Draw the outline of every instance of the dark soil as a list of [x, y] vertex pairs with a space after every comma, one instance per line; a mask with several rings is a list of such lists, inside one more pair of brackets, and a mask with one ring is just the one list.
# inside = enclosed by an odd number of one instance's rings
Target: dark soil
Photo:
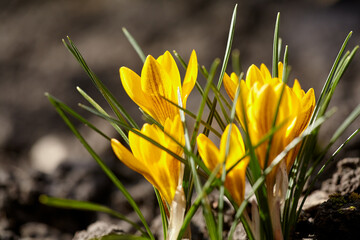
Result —
[[[223, 57], [234, 3], [239, 2], [238, 16], [233, 47], [240, 49], [243, 71], [252, 63], [259, 65], [263, 62], [269, 66], [271, 62], [273, 30], [276, 13], [281, 11], [281, 22], [280, 35], [290, 49], [289, 60], [292, 70], [291, 79], [297, 77], [305, 89], [313, 87], [318, 96], [340, 46], [349, 31], [355, 31], [348, 47], [360, 44], [360, 27], [359, 2], [350, 0], [284, 1], [260, 0], [256, 1], [213, 0], [161, 1], [129, 1], [66, 0], [50, 1], [5, 0], [0, 2], [0, 124], [0, 239], [72, 239], [76, 232], [87, 229], [90, 224], [100, 221], [115, 231], [134, 232], [128, 224], [116, 220], [105, 214], [54, 208], [40, 204], [38, 200], [41, 194], [63, 198], [68, 198], [99, 203], [115, 209], [134, 220], [138, 219], [125, 199], [73, 135], [44, 96], [44, 92], [49, 92], [80, 112], [111, 137], [118, 137], [117, 133], [105, 122], [79, 109], [76, 104], [85, 102], [74, 89], [78, 85], [102, 105], [107, 106], [81, 68], [60, 42], [69, 35], [83, 54], [89, 65], [139, 123], [143, 121], [137, 107], [129, 99], [121, 87], [118, 71], [120, 66], [127, 66], [139, 73], [141, 69], [141, 62], [121, 32], [123, 26], [129, 30], [147, 53], [157, 56], [168, 50], [176, 49], [186, 60], [193, 48], [197, 51], [199, 63], [209, 67], [214, 58]], [[106, 163], [125, 185], [141, 208], [146, 219], [157, 233], [161, 234], [161, 224], [152, 187], [144, 179], [121, 164], [112, 153], [108, 142], [75, 120], [76, 126]], [[322, 188], [319, 183], [320, 193], [316, 203], [305, 211], [302, 223], [310, 228], [302, 228], [303, 238], [315, 234], [315, 217], [318, 211], [326, 211], [327, 205], [317, 207], [327, 194], [338, 192], [345, 195], [359, 190], [359, 160], [344, 160], [342, 165], [333, 164], [324, 177], [329, 179]], [[338, 87], [332, 104], [339, 107], [336, 115], [325, 125], [319, 141], [320, 145], [332, 136], [334, 130], [360, 101], [360, 61], [356, 56]], [[356, 136], [337, 159], [360, 156], [360, 138]], [[196, 215], [193, 226], [194, 239], [205, 239], [202, 217]], [[190, 97], [188, 108], [196, 111], [200, 96], [194, 91]], [[352, 132], [359, 122], [355, 122], [329, 152], [334, 151]], [[206, 80], [199, 78], [200, 83], [204, 84]], [[231, 210], [228, 215], [231, 222]]]

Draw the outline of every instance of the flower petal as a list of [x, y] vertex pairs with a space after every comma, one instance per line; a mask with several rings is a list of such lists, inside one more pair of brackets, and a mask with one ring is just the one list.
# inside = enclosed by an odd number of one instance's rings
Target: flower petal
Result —
[[253, 64], [253, 65], [250, 66], [247, 72], [246, 79], [246, 83], [249, 89], [250, 88], [256, 83], [254, 82], [260, 82], [258, 83], [262, 84], [264, 83], [263, 76], [261, 72], [258, 68], [258, 67]]
[[237, 87], [239, 83], [239, 80], [236, 74], [234, 73], [232, 73], [230, 77], [225, 73], [223, 81], [224, 83], [224, 87], [231, 100], [234, 100], [235, 95]]
[[197, 79], [198, 71], [198, 67], [197, 56], [195, 50], [193, 50], [190, 57], [186, 73], [182, 87], [182, 99], [184, 108], [186, 108], [186, 102], [188, 97], [194, 86]]
[[183, 125], [178, 114], [177, 114], [173, 120], [169, 118], [165, 121], [164, 127], [164, 131], [169, 135], [171, 136], [179, 143], [174, 142], [168, 135], [167, 137], [164, 133], [164, 146], [168, 149], [180, 156], [181, 156], [183, 152], [183, 148], [177, 144], [180, 143], [183, 147], [185, 143]]
[[[197, 138], [198, 151], [205, 164], [211, 172], [222, 160], [220, 158], [219, 150], [211, 140], [203, 134], [200, 134]], [[222, 175], [221, 174], [219, 170], [218, 176]]]
[[169, 88], [174, 89], [176, 89], [181, 86], [181, 82], [180, 75], [178, 68], [174, 59], [168, 50], [163, 55], [159, 56], [157, 60], [160, 64], [163, 69], [168, 73], [169, 79]]
[[267, 80], [272, 78], [270, 71], [268, 69], [265, 64], [261, 64], [260, 69], [261, 72], [263, 76], [263, 78]]
[[163, 124], [168, 117], [173, 118], [177, 113], [178, 109], [164, 99], [165, 98], [177, 104], [177, 98], [176, 89], [172, 88], [170, 83], [171, 79], [167, 73], [162, 67], [152, 56], [148, 56], [145, 62], [142, 70], [141, 79], [141, 86], [143, 91], [148, 95], [150, 99], [149, 106], [151, 103], [151, 108], [156, 117], [154, 118], [162, 124]]
[[234, 199], [238, 205], [240, 205], [244, 199], [245, 193], [245, 185], [246, 169], [249, 162], [249, 158], [247, 157], [239, 162], [235, 168], [227, 174], [225, 182], [225, 186], [229, 191], [231, 195]]
[[278, 64], [278, 78], [280, 82], [282, 82], [283, 72], [283, 64], [284, 63], [280, 62]]
[[264, 135], [271, 129], [274, 117], [275, 110], [276, 106], [272, 103], [277, 103], [278, 99], [273, 89], [270, 84], [265, 84], [259, 89], [253, 89], [256, 93], [257, 97], [254, 102], [250, 109], [249, 113], [250, 113], [249, 117], [250, 117], [249, 121], [256, 123], [256, 127], [259, 134]]
[[148, 169], [144, 163], [137, 158], [125, 147], [117, 140], [115, 139], [111, 139], [111, 145], [113, 150], [115, 154], [118, 158], [120, 160], [127, 166], [131, 169], [143, 175], [149, 182], [153, 183], [155, 181], [154, 180], [149, 173]]
[[124, 88], [124, 89], [131, 99], [145, 111], [149, 114], [152, 115], [152, 111], [150, 110], [149, 105], [150, 100], [146, 94], [144, 94], [141, 88], [141, 78], [134, 72], [130, 69], [125, 67], [121, 67], [119, 70], [121, 81]]
[[[131, 149], [135, 157], [143, 160], [143, 164], [145, 164], [149, 169], [152, 165], [156, 165], [157, 161], [161, 158], [162, 150], [146, 139], [140, 136], [133, 132], [129, 132], [129, 140]], [[141, 130], [141, 133], [150, 138], [155, 142], [161, 144], [161, 137], [162, 131], [154, 124], [152, 125], [148, 124], [144, 124]]]
[[300, 84], [296, 78], [294, 81], [293, 87], [292, 89], [299, 99], [303, 98], [303, 97], [305, 94], [304, 90], [302, 89]]

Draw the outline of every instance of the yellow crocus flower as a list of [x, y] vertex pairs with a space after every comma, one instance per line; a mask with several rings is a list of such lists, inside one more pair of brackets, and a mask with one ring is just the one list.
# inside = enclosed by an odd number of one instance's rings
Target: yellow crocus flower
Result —
[[[161, 149], [142, 137], [133, 132], [129, 132], [129, 143], [132, 153], [116, 139], [111, 139], [111, 145], [114, 152], [119, 159], [126, 165], [133, 170], [143, 175], [152, 185], [158, 189], [163, 199], [170, 205], [174, 197], [178, 182], [180, 167], [180, 162], [175, 158], [165, 151]], [[141, 133], [178, 155], [182, 157], [183, 151], [182, 147], [171, 139], [168, 135], [171, 136], [180, 144], [184, 145], [184, 139], [183, 134], [183, 127], [178, 114], [173, 120], [169, 118], [164, 122], [164, 132], [155, 124], [144, 124], [141, 130]]]
[[195, 51], [193, 50], [190, 58], [184, 80], [182, 86], [178, 68], [171, 54], [167, 51], [157, 59], [153, 58], [150, 54], [146, 59], [141, 73], [141, 77], [130, 69], [122, 66], [119, 71], [121, 80], [124, 88], [130, 98], [148, 114], [163, 125], [168, 117], [172, 119], [179, 114], [179, 109], [164, 99], [170, 100], [170, 101], [178, 105], [178, 88], [180, 90], [182, 105], [185, 109], [187, 99], [195, 84], [197, 78], [198, 70], [197, 57]]
[[[279, 78], [272, 78], [270, 72], [264, 64], [261, 65], [260, 69], [254, 65], [250, 66], [247, 72], [246, 79], [240, 81], [234, 72], [231, 76], [225, 75], [224, 80], [224, 86], [229, 96], [233, 101], [238, 84], [240, 84], [240, 95], [236, 107], [236, 112], [242, 126], [244, 127], [244, 120], [246, 120], [250, 137], [253, 145], [257, 144], [272, 128], [276, 110], [283, 86], [284, 90], [276, 120], [276, 126], [284, 124], [273, 136], [268, 162], [268, 166], [276, 156], [283, 151], [288, 144], [302, 133], [308, 125], [315, 106], [315, 96], [312, 87], [306, 94], [296, 78], [292, 88], [282, 82], [283, 64], [280, 62], [278, 66]], [[267, 140], [255, 150], [261, 167], [264, 169], [268, 142]], [[290, 151], [285, 158], [286, 169], [289, 174], [289, 172], [294, 162], [300, 146], [300, 144]], [[275, 169], [270, 175], [270, 182], [273, 183], [274, 179]], [[241, 100], [243, 103], [244, 109], [242, 109]]]
[[[212, 171], [218, 164], [222, 164], [225, 159], [227, 141], [229, 132], [231, 127], [229, 151], [226, 157], [226, 161], [225, 166], [227, 170], [235, 164], [245, 153], [245, 149], [242, 137], [236, 125], [232, 124], [227, 126], [221, 138], [220, 145], [220, 149], [218, 149], [212, 141], [202, 133], [197, 138], [198, 151], [206, 166]], [[225, 181], [225, 186], [239, 206], [244, 199], [245, 191], [245, 178], [246, 168], [248, 164], [250, 158], [246, 157], [237, 164], [231, 171], [227, 173]], [[222, 169], [218, 172], [218, 177], [220, 177]]]

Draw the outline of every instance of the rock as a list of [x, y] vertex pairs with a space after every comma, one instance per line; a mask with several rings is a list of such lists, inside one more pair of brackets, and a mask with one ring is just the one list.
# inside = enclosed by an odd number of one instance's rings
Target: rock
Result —
[[86, 229], [88, 230], [81, 231], [76, 233], [73, 239], [74, 240], [84, 240], [97, 239], [101, 239], [101, 237], [106, 236], [110, 234], [120, 234], [124, 232], [116, 225], [108, 224], [109, 223], [99, 221], [92, 224]]
[[360, 158], [347, 158], [340, 160], [337, 164], [337, 171], [333, 174], [332, 178], [322, 183], [322, 188], [323, 190], [329, 193], [340, 193], [344, 195], [348, 193], [355, 192], [360, 193]]
[[[327, 192], [321, 190], [317, 190], [313, 192], [306, 198], [306, 199], [304, 204], [302, 210], [307, 211], [313, 211], [313, 209], [315, 209], [321, 204], [327, 200], [329, 195]], [[302, 199], [301, 197], [299, 203], [301, 203]]]
[[21, 236], [21, 239], [28, 240], [38, 239], [49, 240], [56, 240], [60, 239], [65, 240], [69, 240], [73, 237], [69, 234], [64, 234], [62, 233], [58, 230], [48, 226], [48, 225], [41, 223], [30, 222], [25, 224], [21, 226], [20, 232]]

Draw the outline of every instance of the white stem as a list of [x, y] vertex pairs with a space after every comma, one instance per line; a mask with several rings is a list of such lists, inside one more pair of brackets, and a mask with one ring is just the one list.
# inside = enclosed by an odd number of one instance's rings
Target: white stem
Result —
[[179, 176], [179, 181], [175, 194], [174, 198], [171, 204], [170, 215], [168, 230], [166, 239], [169, 240], [176, 240], [178, 236], [180, 230], [183, 223], [186, 205], [186, 201], [185, 196], [182, 185], [182, 179], [184, 166], [181, 163], [181, 168]]

